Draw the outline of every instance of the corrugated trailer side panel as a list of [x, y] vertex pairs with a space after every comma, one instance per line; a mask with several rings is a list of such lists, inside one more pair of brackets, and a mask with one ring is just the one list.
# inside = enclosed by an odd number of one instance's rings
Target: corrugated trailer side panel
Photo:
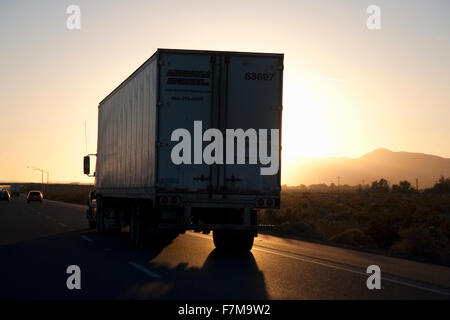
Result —
[[128, 193], [141, 193], [147, 188], [153, 187], [155, 182], [155, 137], [157, 93], [157, 55], [150, 59], [128, 79], [99, 104], [98, 135], [96, 178], [97, 191]]

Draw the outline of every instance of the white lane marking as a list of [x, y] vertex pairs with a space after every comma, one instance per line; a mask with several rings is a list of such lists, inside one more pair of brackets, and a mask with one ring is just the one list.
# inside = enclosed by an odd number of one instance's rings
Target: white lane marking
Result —
[[60, 225], [62, 227], [66, 227], [66, 225], [62, 223], [58, 223], [58, 225]]
[[95, 241], [90, 238], [86, 236], [82, 235], [80, 235], [81, 238], [85, 240], [90, 242], [94, 242]]
[[[342, 267], [324, 263], [303, 258], [296, 256], [263, 249], [259, 248], [253, 248], [253, 250], [269, 253], [281, 256], [298, 260], [309, 263], [320, 265], [326, 267], [361, 275], [367, 276], [367, 273], [357, 271]], [[407, 282], [393, 279], [384, 277], [381, 277], [381, 279], [390, 282], [423, 290], [443, 295], [450, 296], [450, 292], [443, 291]]]
[[131, 261], [128, 264], [132, 266], [142, 272], [148, 275], [153, 278], [160, 279], [160, 276], [157, 274], [142, 266]]
[[450, 292], [448, 292], [440, 290], [422, 286], [407, 282], [393, 279], [389, 278], [381, 277], [382, 280], [386, 280], [386, 281], [395, 283], [411, 287], [436, 293], [443, 295], [450, 296]]
[[66, 202], [44, 199], [47, 207], [63, 207], [69, 209], [74, 209], [78, 211], [85, 212], [85, 211], [88, 207], [89, 206], [77, 204]]
[[[351, 272], [352, 273], [367, 276], [367, 274], [363, 272], [356, 271], [351, 269], [333, 265], [320, 262], [291, 255], [255, 247], [254, 246], [253, 250], [270, 253], [281, 256], [315, 264], [343, 271]], [[381, 279], [386, 281], [398, 284], [436, 293], [448, 296], [450, 296], [450, 292], [443, 291], [407, 282], [393, 279], [384, 277]], [[201, 238], [210, 239], [211, 237], [205, 235], [194, 233], [185, 233], [193, 236]]]

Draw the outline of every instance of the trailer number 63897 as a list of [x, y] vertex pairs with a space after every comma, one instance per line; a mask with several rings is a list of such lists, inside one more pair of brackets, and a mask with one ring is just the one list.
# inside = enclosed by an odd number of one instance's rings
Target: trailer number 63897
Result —
[[273, 79], [274, 75], [274, 73], [260, 73], [248, 72], [246, 73], [245, 74], [245, 80], [264, 80], [269, 81]]

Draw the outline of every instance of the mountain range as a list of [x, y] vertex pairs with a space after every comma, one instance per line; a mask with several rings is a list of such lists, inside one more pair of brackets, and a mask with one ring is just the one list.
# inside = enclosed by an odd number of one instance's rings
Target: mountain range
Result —
[[440, 176], [450, 177], [450, 159], [428, 154], [405, 152], [394, 152], [384, 148], [379, 148], [358, 158], [338, 157], [340, 158], [303, 158], [292, 161], [285, 165], [282, 169], [282, 183], [291, 186], [317, 184], [324, 183], [328, 184], [333, 183], [337, 185], [339, 176], [340, 184], [354, 185], [363, 184], [369, 184], [373, 181], [382, 178], [386, 179], [392, 184], [397, 184], [402, 180], [407, 180], [415, 187], [417, 177], [420, 190], [421, 189], [433, 186]]

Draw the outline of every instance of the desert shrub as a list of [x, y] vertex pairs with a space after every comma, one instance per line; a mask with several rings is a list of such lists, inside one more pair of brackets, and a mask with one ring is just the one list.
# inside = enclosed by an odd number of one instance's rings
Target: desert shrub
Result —
[[374, 239], [378, 247], [383, 249], [391, 247], [399, 238], [399, 231], [401, 226], [401, 222], [398, 216], [393, 214], [385, 213], [380, 213], [378, 214], [371, 214], [373, 215], [369, 221], [368, 226], [366, 233]]
[[395, 184], [392, 187], [392, 191], [395, 192], [410, 192], [413, 190], [410, 182], [406, 180], [402, 180], [404, 181], [400, 181], [399, 185]]
[[443, 176], [440, 177], [440, 178], [435, 184], [432, 188], [427, 190], [428, 192], [445, 193], [449, 193], [450, 191], [450, 178], [446, 178]]
[[47, 192], [44, 194], [44, 198], [47, 199], [67, 202], [79, 204], [86, 204], [87, 206], [88, 193], [84, 192]]
[[351, 228], [330, 238], [331, 241], [334, 242], [351, 246], [360, 247], [365, 247], [372, 248], [376, 247], [374, 239], [370, 236], [366, 234], [358, 228]]
[[373, 181], [370, 188], [372, 191], [379, 192], [388, 192], [389, 190], [389, 185], [387, 181], [387, 180], [382, 178], [378, 181]]
[[312, 194], [311, 192], [303, 192], [302, 195], [302, 197], [306, 199], [310, 199]]
[[278, 210], [268, 209], [266, 210], [261, 210], [258, 216], [258, 223], [261, 224], [279, 224], [284, 223], [283, 218]]
[[392, 212], [396, 212], [409, 213], [412, 209], [413, 211], [413, 207], [409, 206], [407, 202], [403, 201], [402, 196], [403, 195], [397, 195], [395, 196], [389, 196], [384, 200], [382, 202], [381, 207], [387, 211]]
[[444, 221], [445, 219], [446, 218], [427, 208], [421, 208], [411, 216], [412, 221], [417, 225], [421, 225], [429, 227], [433, 226], [437, 227], [441, 225]]
[[319, 221], [316, 224], [319, 232], [324, 238], [329, 239], [338, 234], [343, 232], [349, 228], [349, 224], [341, 221], [331, 221], [324, 219]]
[[305, 192], [301, 190], [290, 190], [281, 192], [281, 210], [260, 210], [258, 217], [259, 224], [277, 224], [277, 232], [312, 239], [319, 238], [358, 247], [365, 246], [376, 246], [384, 251], [388, 249], [398, 252], [413, 252], [409, 255], [430, 255], [425, 249], [427, 244], [415, 247], [410, 244], [419, 242], [404, 230], [412, 228], [419, 228], [427, 235], [428, 239], [432, 239], [438, 256], [434, 261], [450, 261], [450, 198], [447, 194], [439, 193], [429, 193], [421, 194], [413, 192], [348, 192]]
[[286, 223], [275, 227], [274, 231], [277, 233], [294, 236], [298, 236], [307, 239], [315, 239], [317, 240], [322, 239], [322, 236], [319, 234], [314, 225], [304, 224], [306, 223], [297, 222], [299, 223]]
[[360, 211], [358, 211], [353, 214], [353, 219], [355, 223], [355, 224], [366, 227], [370, 218], [370, 214], [366, 213], [368, 212]]
[[346, 212], [340, 212], [332, 213], [327, 216], [327, 219], [331, 221], [350, 221], [354, 219], [354, 213], [353, 213], [349, 211], [344, 211]]
[[450, 242], [450, 219], [448, 218], [444, 218], [442, 223], [440, 226], [440, 232], [442, 236], [446, 242]]
[[368, 210], [370, 213], [374, 213], [374, 214], [378, 213], [382, 211], [382, 208], [380, 204], [378, 203], [373, 203], [368, 206]]
[[437, 257], [438, 255], [437, 249], [434, 240], [426, 229], [419, 227], [412, 227], [407, 229], [403, 229], [399, 232], [400, 236], [400, 240], [393, 245], [391, 249], [392, 253], [428, 258], [432, 259]]

